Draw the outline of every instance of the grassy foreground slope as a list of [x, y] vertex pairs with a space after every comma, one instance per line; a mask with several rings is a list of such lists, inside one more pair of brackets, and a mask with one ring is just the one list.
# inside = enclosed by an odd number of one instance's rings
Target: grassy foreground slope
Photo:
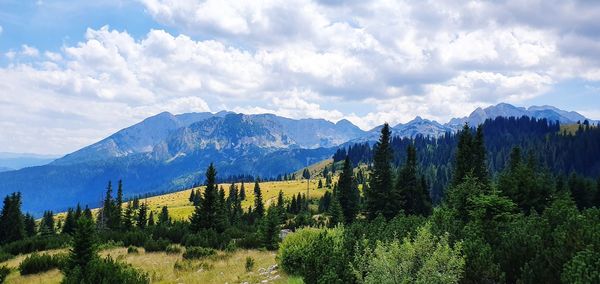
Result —
[[[111, 248], [101, 252], [101, 256], [108, 256], [131, 264], [149, 274], [152, 283], [260, 283], [264, 280], [269, 280], [269, 283], [296, 283], [297, 279], [291, 279], [277, 268], [273, 272], [261, 272], [276, 264], [274, 251], [241, 250], [231, 253], [220, 252], [215, 256], [200, 260], [186, 261], [182, 260], [181, 254], [167, 254], [163, 252], [145, 253], [141, 247], [138, 254], [128, 254], [126, 248]], [[16, 269], [20, 263], [27, 255], [22, 255], [1, 264], [15, 269], [7, 278], [6, 283], [60, 283], [63, 277], [62, 273], [57, 268], [46, 272], [24, 276], [20, 275]], [[247, 272], [245, 267], [246, 257], [253, 257], [255, 264], [251, 271]], [[41, 253], [65, 253], [66, 249], [43, 252]]]

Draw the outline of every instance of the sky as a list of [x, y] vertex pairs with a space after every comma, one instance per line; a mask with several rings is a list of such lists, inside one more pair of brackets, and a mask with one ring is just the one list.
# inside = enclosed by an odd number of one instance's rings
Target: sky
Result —
[[385, 122], [394, 124], [408, 121], [418, 116], [446, 123], [450, 118], [466, 116], [476, 108], [506, 102], [519, 106], [548, 105], [579, 112], [594, 120], [600, 118], [600, 2], [591, 0], [419, 1], [258, 0], [254, 1], [196, 0], [83, 1], [71, 0], [0, 0], [0, 152], [25, 152], [45, 154], [65, 154], [95, 142], [123, 128], [163, 111], [177, 113], [227, 110], [244, 113], [272, 113], [293, 118], [322, 118], [335, 122], [344, 117], [365, 130]]

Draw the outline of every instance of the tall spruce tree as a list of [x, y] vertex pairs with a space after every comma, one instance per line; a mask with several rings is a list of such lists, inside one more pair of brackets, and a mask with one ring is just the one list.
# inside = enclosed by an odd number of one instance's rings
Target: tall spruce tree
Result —
[[148, 227], [153, 227], [155, 225], [155, 221], [154, 214], [152, 210], [151, 209], [148, 217]]
[[170, 224], [171, 221], [170, 220], [169, 214], [167, 206], [163, 206], [159, 215], [158, 220], [158, 224], [162, 225], [166, 225]]
[[417, 164], [416, 149], [414, 145], [409, 144], [407, 148], [407, 154], [405, 163], [398, 173], [396, 188], [399, 193], [403, 209], [406, 214], [429, 215], [431, 212], [431, 201], [424, 178], [419, 179], [417, 172]]
[[35, 236], [37, 232], [36, 231], [36, 226], [34, 217], [31, 214], [27, 213], [24, 217], [24, 225], [26, 236], [29, 237]]
[[242, 199], [242, 201], [246, 199], [246, 195], [244, 182], [242, 181], [241, 183], [239, 197], [241, 201]]
[[390, 146], [390, 142], [391, 132], [388, 124], [386, 122], [382, 128], [379, 141], [375, 144], [374, 149], [373, 166], [369, 188], [365, 193], [367, 217], [372, 220], [380, 214], [389, 219], [396, 215], [399, 209], [394, 207], [397, 199], [393, 200], [392, 191], [393, 187], [392, 180], [391, 165], [393, 157], [393, 152]]
[[349, 156], [346, 156], [343, 167], [342, 173], [341, 173], [338, 181], [337, 192], [338, 199], [343, 212], [345, 222], [350, 223], [354, 220], [358, 212], [359, 208], [360, 194], [356, 183], [354, 177], [353, 170]]
[[[206, 170], [206, 186], [203, 197], [199, 203], [195, 208], [194, 212], [190, 219], [190, 226], [193, 231], [197, 232], [201, 229], [215, 228], [219, 203], [218, 201], [219, 197], [216, 185], [216, 176], [217, 172], [212, 162]], [[196, 196], [198, 196], [197, 192]]]
[[147, 227], [148, 223], [148, 218], [147, 214], [148, 208], [146, 203], [144, 201], [139, 207], [137, 217], [137, 227], [141, 229], [145, 229]]
[[5, 243], [11, 242], [23, 239], [25, 236], [25, 230], [23, 218], [23, 215], [21, 211], [21, 193], [13, 193], [5, 197], [2, 210], [0, 214], [0, 244]]
[[122, 222], [122, 216], [123, 212], [122, 208], [123, 200], [123, 189], [122, 180], [119, 180], [118, 183], [117, 196], [115, 200], [115, 203], [113, 216], [114, 220], [112, 220], [113, 225], [115, 230], [116, 229], [121, 227], [120, 226]]
[[54, 219], [54, 215], [52, 211], [45, 211], [43, 215], [42, 219], [40, 223], [40, 233], [43, 235], [52, 235], [56, 233], [56, 231]]
[[232, 225], [236, 225], [240, 223], [243, 212], [241, 205], [241, 200], [238, 193], [238, 186], [233, 182], [230, 186], [229, 193], [227, 199], [227, 206], [229, 217], [230, 222]]
[[67, 212], [61, 234], [67, 234], [72, 235], [74, 232], [77, 226], [77, 222], [73, 208], [69, 208]]
[[131, 200], [127, 205], [122, 219], [122, 226], [123, 230], [128, 231], [132, 230], [134, 225], [134, 214], [135, 214]]
[[280, 216], [279, 212], [275, 206], [270, 206], [267, 211], [266, 217], [261, 220], [260, 229], [260, 236], [264, 246], [270, 250], [276, 249], [279, 239], [279, 230]]
[[254, 193], [254, 213], [257, 219], [261, 219], [264, 215], [265, 210], [264, 208], [264, 204], [262, 198], [262, 194], [258, 180], [256, 182], [255, 180]]
[[456, 186], [462, 182], [465, 177], [471, 173], [472, 169], [472, 149], [473, 139], [470, 128], [466, 123], [458, 135], [458, 143], [457, 150], [454, 163], [454, 169], [452, 177], [452, 186]]
[[86, 217], [78, 219], [77, 227], [74, 233], [73, 241], [73, 245], [70, 251], [70, 255], [68, 263], [70, 269], [77, 269], [79, 273], [85, 275], [87, 266], [90, 262], [98, 257], [97, 254], [96, 233], [92, 219]]

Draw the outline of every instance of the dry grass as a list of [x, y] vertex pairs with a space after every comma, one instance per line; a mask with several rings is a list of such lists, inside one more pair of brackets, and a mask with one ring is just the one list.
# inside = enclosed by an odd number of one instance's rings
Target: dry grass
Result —
[[[181, 254], [168, 254], [161, 252], [145, 253], [141, 247], [138, 254], [127, 254], [127, 248], [114, 248], [105, 250], [100, 253], [103, 257], [110, 256], [115, 259], [129, 263], [135, 267], [144, 271], [150, 275], [152, 283], [240, 283], [244, 282], [257, 283], [275, 275], [279, 275], [277, 279], [268, 283], [286, 283], [290, 282], [301, 283], [297, 278], [288, 279], [287, 275], [277, 270], [275, 274], [262, 275], [258, 272], [260, 268], [267, 268], [275, 264], [275, 252], [254, 250], [241, 250], [231, 253], [220, 252], [216, 255], [205, 259], [189, 261], [183, 260]], [[1, 264], [13, 268], [13, 272], [8, 277], [6, 283], [60, 283], [63, 277], [62, 273], [56, 269], [47, 272], [24, 276], [20, 275], [16, 268], [27, 255], [22, 255]], [[245, 269], [246, 257], [252, 257], [255, 262], [253, 270], [247, 273]], [[58, 253], [66, 250], [57, 250], [49, 251], [46, 253]]]

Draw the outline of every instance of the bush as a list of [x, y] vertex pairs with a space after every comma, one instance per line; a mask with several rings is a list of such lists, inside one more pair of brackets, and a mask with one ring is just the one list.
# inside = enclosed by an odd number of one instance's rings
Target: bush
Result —
[[235, 240], [234, 242], [233, 240], [229, 242], [225, 248], [225, 251], [228, 252], [235, 252], [236, 248], [237, 250], [237, 246], [235, 242]]
[[303, 277], [306, 283], [352, 283], [354, 279], [349, 266], [350, 261], [344, 249], [344, 231], [342, 227], [337, 227], [332, 229], [325, 229], [303, 228], [294, 233], [287, 236], [280, 245], [279, 252], [277, 258], [280, 265], [288, 274]]
[[113, 231], [108, 230], [99, 232], [99, 238], [101, 242], [106, 242], [122, 243], [123, 246], [130, 246], [143, 247], [146, 242], [148, 238], [148, 234], [143, 231], [139, 230], [127, 231], [128, 232]]
[[48, 254], [41, 254], [34, 253], [23, 260], [20, 264], [18, 268], [21, 274], [21, 275], [25, 275], [38, 273], [47, 271], [53, 269], [58, 268], [62, 268], [65, 266], [67, 257], [63, 254], [58, 254], [53, 256]]
[[247, 258], [246, 256], [246, 260], [245, 267], [246, 271], [248, 272], [252, 271], [253, 268], [255, 263], [254, 259], [252, 257], [248, 256]]
[[168, 254], [178, 254], [182, 252], [182, 249], [180, 245], [171, 244], [166, 247], [165, 252]]
[[4, 283], [5, 280], [10, 273], [11, 271], [8, 267], [4, 266], [0, 266], [0, 283]]
[[237, 243], [239, 247], [245, 248], [247, 249], [258, 248], [262, 246], [262, 241], [257, 233], [248, 233], [241, 239]]
[[62, 248], [67, 247], [70, 243], [71, 237], [67, 235], [48, 235], [44, 236], [37, 236], [9, 243], [3, 246], [4, 251], [13, 255], [24, 254], [39, 251]]
[[183, 239], [183, 244], [187, 247], [197, 246], [200, 247], [208, 247], [217, 249], [219, 248], [223, 248], [229, 243], [230, 239], [229, 235], [225, 233], [219, 234], [215, 231], [211, 229], [204, 229], [195, 234], [187, 234]]
[[169, 245], [169, 241], [160, 239], [161, 240], [158, 240], [148, 239], [144, 245], [144, 248], [146, 252], [150, 252], [165, 251]]
[[3, 262], [8, 260], [14, 258], [14, 255], [13, 255], [2, 250], [0, 250], [0, 262]]
[[109, 257], [105, 259], [93, 259], [85, 268], [85, 274], [80, 267], [77, 267], [68, 271], [65, 276], [62, 283], [68, 284], [91, 283], [123, 283], [127, 284], [150, 283], [149, 275], [140, 271], [127, 264], [115, 261]]
[[214, 255], [217, 253], [214, 249], [201, 247], [188, 247], [183, 255], [184, 260], [185, 259], [198, 259]]
[[130, 254], [138, 254], [139, 252], [138, 248], [133, 246], [129, 246], [127, 249], [127, 253]]

